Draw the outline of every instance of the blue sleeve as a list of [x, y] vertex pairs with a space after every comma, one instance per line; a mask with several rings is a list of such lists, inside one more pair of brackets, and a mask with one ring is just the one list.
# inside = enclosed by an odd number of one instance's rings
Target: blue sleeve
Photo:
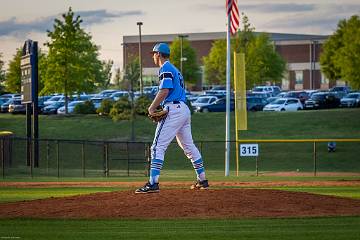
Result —
[[159, 85], [159, 89], [162, 89], [167, 88], [165, 89], [170, 89], [174, 88], [173, 82], [174, 76], [173, 78], [173, 73], [170, 71], [166, 71], [166, 69], [161, 69], [164, 70], [160, 72], [159, 75], [159, 79], [160, 83]]

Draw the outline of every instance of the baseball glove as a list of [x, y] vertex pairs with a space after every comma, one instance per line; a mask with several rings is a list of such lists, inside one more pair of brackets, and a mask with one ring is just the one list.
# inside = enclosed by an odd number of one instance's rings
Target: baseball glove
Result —
[[157, 110], [152, 114], [148, 114], [148, 116], [152, 121], [157, 123], [158, 122], [165, 118], [166, 118], [166, 117], [168, 113], [169, 112], [165, 109], [161, 108]]

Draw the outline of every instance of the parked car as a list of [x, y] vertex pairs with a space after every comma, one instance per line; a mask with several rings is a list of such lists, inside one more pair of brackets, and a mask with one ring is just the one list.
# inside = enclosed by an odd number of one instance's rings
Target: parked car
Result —
[[65, 101], [65, 99], [64, 95], [57, 95], [53, 96], [47, 100], [45, 102], [44, 100], [44, 105], [46, 106], [54, 103], [60, 101]]
[[8, 93], [10, 94], [4, 94], [0, 96], [0, 98], [5, 98], [9, 99], [16, 98], [20, 98], [21, 96], [21, 94], [14, 94]]
[[271, 96], [275, 96], [279, 94], [281, 91], [281, 89], [277, 86], [257, 86], [252, 89], [252, 92], [261, 92], [270, 93]]
[[186, 96], [187, 100], [191, 102], [192, 104], [195, 100], [196, 102], [196, 100], [200, 95], [199, 94], [195, 94], [188, 92], [186, 92]]
[[20, 98], [17, 98], [13, 99], [12, 103], [9, 104], [8, 108], [8, 112], [15, 114], [16, 113], [26, 113], [26, 105], [22, 103]]
[[250, 92], [246, 94], [248, 98], [249, 97], [257, 97], [261, 98], [266, 99], [273, 96], [272, 95], [270, 92]]
[[207, 95], [224, 96], [226, 95], [226, 86], [222, 85], [218, 85], [220, 86], [215, 86], [210, 89], [211, 90], [206, 90], [205, 93]]
[[307, 99], [308, 101], [309, 97], [309, 96], [307, 92], [305, 91], [290, 91], [283, 97], [286, 98], [296, 98], [300, 100], [303, 105]]
[[109, 97], [94, 97], [90, 99], [90, 100], [93, 104], [96, 110], [97, 109], [101, 106], [101, 104], [104, 99], [109, 99], [107, 100], [113, 101], [113, 99]]
[[286, 91], [284, 91], [279, 93], [275, 96], [279, 98], [284, 98], [288, 92]]
[[110, 95], [120, 90], [111, 89], [107, 89], [109, 90], [104, 90], [98, 93], [96, 97], [110, 97]]
[[3, 103], [1, 106], [1, 112], [3, 113], [7, 113], [9, 109], [9, 106], [12, 102], [13, 104], [14, 98], [9, 98], [7, 102]]
[[0, 98], [0, 108], [1, 106], [1, 105], [9, 101], [9, 99], [7, 98]]
[[[75, 106], [81, 103], [84, 103], [84, 101], [72, 101], [74, 102], [70, 102], [68, 105], [68, 113], [73, 113], [74, 111]], [[57, 114], [65, 114], [65, 106], [61, 107], [57, 110]]]
[[214, 102], [219, 99], [217, 96], [213, 96], [204, 95], [200, 96], [197, 100], [192, 103], [192, 106], [195, 111], [196, 109], [196, 108], [204, 105], [208, 105]]
[[[199, 112], [225, 112], [226, 110], [226, 98], [221, 98], [212, 103], [204, 105], [198, 106], [194, 109], [194, 111]], [[230, 102], [230, 111], [234, 111], [235, 107], [235, 103], [234, 99], [231, 99]]]
[[116, 101], [125, 96], [129, 98], [130, 96], [129, 92], [127, 91], [118, 91], [113, 93], [112, 93], [109, 97], [113, 99], [115, 101]]
[[351, 92], [351, 88], [348, 86], [337, 86], [333, 87], [328, 91], [336, 95], [336, 97], [340, 99], [343, 98], [343, 97]]
[[311, 98], [305, 101], [304, 106], [305, 109], [318, 109], [331, 108], [335, 108], [339, 106], [340, 105], [340, 101], [333, 93], [327, 92], [317, 92], [319, 93], [314, 93]]
[[274, 96], [276, 97], [270, 97], [266, 99], [268, 105], [269, 102], [270, 103], [271, 103], [280, 98], [281, 97]]
[[55, 103], [46, 106], [41, 109], [41, 112], [44, 114], [57, 114], [57, 111], [59, 108], [64, 106], [64, 101], [60, 101], [56, 102], [53, 102]]
[[340, 100], [340, 106], [343, 107], [360, 107], [360, 92], [353, 92], [355, 93], [350, 93], [344, 97]]
[[280, 98], [271, 103], [266, 105], [263, 109], [263, 111], [295, 111], [302, 110], [303, 108], [302, 104], [299, 99], [295, 98]]
[[247, 105], [247, 110], [250, 111], [262, 111], [265, 105], [268, 104], [268, 100], [267, 102], [264, 98], [254, 97], [247, 97], [246, 101]]

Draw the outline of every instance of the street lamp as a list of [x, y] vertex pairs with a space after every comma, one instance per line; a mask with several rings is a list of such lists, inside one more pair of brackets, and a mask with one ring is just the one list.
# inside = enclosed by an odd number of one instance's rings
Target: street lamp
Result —
[[137, 22], [137, 24], [139, 27], [139, 57], [140, 73], [140, 94], [143, 95], [143, 87], [142, 70], [142, 51], [141, 44], [142, 46], [141, 41], [141, 26], [144, 24], [141, 22]]
[[188, 35], [184, 35], [181, 34], [177, 36], [180, 38], [180, 71], [184, 76], [183, 71], [183, 61], [186, 61], [186, 58], [183, 58], [183, 39], [188, 37]]

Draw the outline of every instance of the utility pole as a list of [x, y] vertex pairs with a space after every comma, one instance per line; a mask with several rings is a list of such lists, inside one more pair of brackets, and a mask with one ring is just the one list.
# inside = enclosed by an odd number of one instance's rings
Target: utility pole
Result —
[[181, 35], [178, 35], [180, 39], [180, 70], [181, 74], [185, 75], [183, 73], [183, 60], [184, 62], [186, 58], [183, 58], [183, 39], [188, 37], [188, 35], [184, 35], [180, 34]]
[[140, 73], [140, 94], [143, 95], [143, 86], [142, 69], [142, 48], [141, 44], [142, 46], [141, 35], [141, 26], [144, 24], [141, 22], [137, 22], [137, 24], [139, 27], [139, 57]]

